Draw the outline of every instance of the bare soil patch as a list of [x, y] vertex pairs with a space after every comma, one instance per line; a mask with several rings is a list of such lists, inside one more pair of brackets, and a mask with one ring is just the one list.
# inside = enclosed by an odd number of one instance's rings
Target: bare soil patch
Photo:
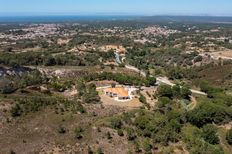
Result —
[[224, 59], [232, 59], [232, 50], [226, 50], [224, 51], [214, 52], [210, 54], [216, 57], [220, 58], [220, 57]]
[[157, 87], [147, 87], [143, 88], [144, 89], [140, 92], [143, 94], [144, 97], [145, 95], [147, 102], [150, 106], [154, 107], [156, 102], [158, 101], [154, 99], [153, 96], [156, 91], [157, 91]]
[[118, 45], [120, 46], [114, 45], [104, 45], [106, 46], [102, 46], [98, 48], [100, 49], [107, 52], [107, 51], [112, 50], [114, 50], [121, 53], [125, 53], [126, 51], [126, 49], [122, 46]]

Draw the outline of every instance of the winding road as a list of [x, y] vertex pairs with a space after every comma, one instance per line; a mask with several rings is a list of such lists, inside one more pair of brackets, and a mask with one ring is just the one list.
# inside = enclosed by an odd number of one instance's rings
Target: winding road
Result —
[[[161, 83], [171, 86], [177, 85], [173, 83], [166, 77], [157, 77], [156, 79], [159, 84]], [[126, 68], [130, 70], [134, 71], [138, 73], [144, 77], [146, 77], [146, 73], [144, 71], [140, 70], [137, 68], [133, 66], [129, 65], [125, 65], [125, 69]], [[189, 90], [194, 94], [203, 95], [203, 96], [207, 96], [208, 95], [204, 92], [198, 90], [192, 89]], [[118, 52], [115, 52], [115, 54], [116, 62], [120, 64], [122, 63], [120, 59], [120, 54], [119, 56]]]

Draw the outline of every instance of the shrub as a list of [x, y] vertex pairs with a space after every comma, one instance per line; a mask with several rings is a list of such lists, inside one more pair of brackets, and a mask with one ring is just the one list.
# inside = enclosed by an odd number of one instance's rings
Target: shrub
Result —
[[82, 134], [83, 130], [81, 127], [79, 127], [75, 129], [75, 136], [78, 140], [79, 139], [83, 138]]
[[91, 148], [92, 147], [88, 146], [88, 154], [94, 154], [94, 153]]
[[136, 137], [136, 135], [133, 129], [129, 128], [127, 130], [127, 139], [130, 141], [134, 140]]
[[0, 93], [4, 94], [8, 94], [14, 92], [15, 90], [15, 89], [12, 82], [10, 80], [3, 78], [1, 79], [0, 80]]
[[202, 131], [202, 136], [205, 141], [211, 144], [217, 144], [219, 143], [219, 139], [217, 135], [217, 129], [215, 128], [216, 127], [210, 124], [207, 125], [203, 126]]
[[121, 129], [122, 125], [122, 121], [118, 118], [112, 118], [111, 121], [111, 127], [114, 129]]
[[117, 132], [119, 136], [124, 136], [123, 130], [122, 129], [118, 129]]
[[100, 98], [97, 91], [96, 90], [96, 86], [93, 84], [91, 84], [86, 87], [86, 91], [83, 95], [82, 98], [85, 103], [98, 103], [100, 102]]
[[103, 148], [98, 148], [96, 154], [104, 154], [103, 150], [101, 149]]
[[226, 139], [228, 143], [228, 144], [232, 145], [232, 129], [231, 129], [227, 131], [226, 135]]
[[111, 132], [107, 132], [106, 136], [107, 134], [107, 138], [108, 140], [112, 139], [112, 137], [110, 133]]
[[161, 108], [166, 107], [171, 104], [171, 99], [167, 97], [160, 97], [158, 100], [158, 107]]
[[152, 148], [152, 147], [151, 143], [147, 140], [145, 140], [144, 143], [144, 151], [145, 149], [146, 153], [150, 153]]
[[173, 95], [171, 86], [165, 85], [161, 85], [158, 89], [158, 95], [161, 97], [165, 97], [172, 98]]
[[149, 87], [150, 86], [155, 86], [156, 84], [156, 78], [154, 77], [147, 77]]
[[59, 132], [57, 133], [64, 134], [66, 133], [66, 130], [63, 126], [59, 126], [57, 131]]
[[16, 117], [21, 115], [22, 113], [22, 109], [19, 104], [16, 104], [15, 106], [11, 108], [10, 112], [12, 116], [12, 117]]

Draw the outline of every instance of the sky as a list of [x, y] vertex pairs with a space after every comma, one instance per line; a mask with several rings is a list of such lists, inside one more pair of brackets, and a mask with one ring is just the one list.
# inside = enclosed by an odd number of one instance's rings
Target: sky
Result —
[[223, 16], [232, 16], [232, 0], [0, 0], [0, 16], [17, 15], [80, 15], [200, 15]]

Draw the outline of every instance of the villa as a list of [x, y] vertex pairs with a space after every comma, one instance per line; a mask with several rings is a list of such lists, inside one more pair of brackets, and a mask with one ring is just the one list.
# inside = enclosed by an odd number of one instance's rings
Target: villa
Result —
[[105, 94], [109, 96], [110, 97], [115, 98], [115, 100], [122, 100], [120, 101], [126, 100], [130, 100], [131, 98], [129, 92], [129, 90], [128, 90], [123, 87], [116, 87], [114, 88], [108, 88], [104, 90]]

